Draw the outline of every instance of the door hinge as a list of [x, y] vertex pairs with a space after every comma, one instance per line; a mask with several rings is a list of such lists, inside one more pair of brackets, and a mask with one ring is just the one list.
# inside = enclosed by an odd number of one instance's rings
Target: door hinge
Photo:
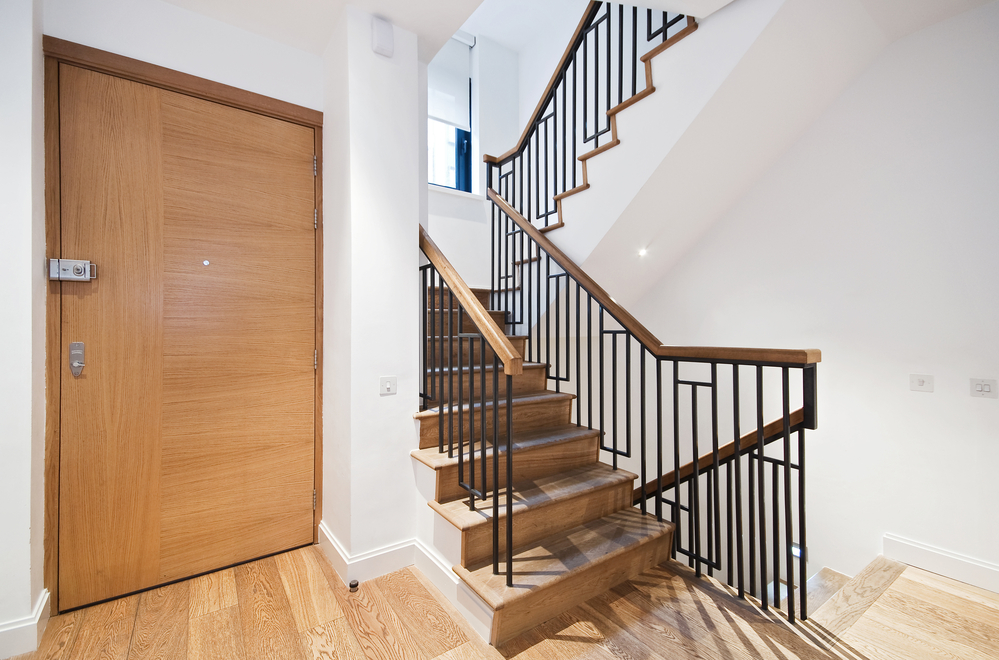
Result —
[[314, 208], [314, 229], [318, 230], [318, 210]]
[[313, 510], [315, 511], [317, 507], [317, 494], [315, 489], [313, 492]]
[[314, 169], [314, 177], [317, 176], [317, 157], [315, 154], [313, 159]]
[[316, 349], [314, 352], [314, 370], [317, 370], [318, 366], [318, 352]]

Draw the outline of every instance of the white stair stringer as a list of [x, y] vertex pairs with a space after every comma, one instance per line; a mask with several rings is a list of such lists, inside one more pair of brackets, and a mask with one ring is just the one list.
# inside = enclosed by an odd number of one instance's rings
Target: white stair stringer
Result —
[[[652, 60], [655, 93], [617, 115], [619, 145], [588, 161], [589, 190], [562, 200], [565, 226], [548, 235], [625, 307], [635, 302], [736, 201], [869, 64], [888, 42], [859, 0], [738, 0], [700, 21], [696, 32]], [[647, 248], [647, 256], [639, 260], [638, 249]]]

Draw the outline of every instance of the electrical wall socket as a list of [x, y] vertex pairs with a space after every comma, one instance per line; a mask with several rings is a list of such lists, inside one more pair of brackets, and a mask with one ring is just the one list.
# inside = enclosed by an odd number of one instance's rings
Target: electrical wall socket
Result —
[[928, 392], [932, 393], [934, 390], [934, 378], [932, 375], [922, 374], [910, 374], [910, 390], [924, 392]]
[[970, 393], [972, 397], [989, 398], [999, 398], [999, 387], [997, 387], [997, 380], [993, 379], [970, 379]]
[[395, 395], [397, 392], [397, 377], [395, 376], [380, 377], [380, 395], [383, 396]]

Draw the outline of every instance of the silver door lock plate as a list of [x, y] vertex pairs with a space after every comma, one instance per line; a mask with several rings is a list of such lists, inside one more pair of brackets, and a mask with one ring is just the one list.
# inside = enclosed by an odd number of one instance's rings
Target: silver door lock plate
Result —
[[63, 281], [89, 281], [97, 278], [97, 266], [86, 260], [58, 259], [49, 259], [49, 279]]

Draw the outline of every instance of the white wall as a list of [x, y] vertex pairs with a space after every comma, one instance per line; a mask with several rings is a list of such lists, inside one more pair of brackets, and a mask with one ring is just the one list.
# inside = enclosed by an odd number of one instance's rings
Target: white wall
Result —
[[[419, 445], [413, 415], [418, 409], [418, 299], [414, 286], [418, 273], [418, 227], [420, 215], [421, 158], [419, 132], [425, 130], [425, 105], [421, 106], [417, 36], [395, 27], [393, 58], [376, 55], [371, 49], [371, 15], [348, 6], [324, 59], [328, 109], [324, 146], [326, 336], [324, 343], [324, 531], [335, 565], [344, 577], [362, 579], [413, 563], [414, 507], [427, 505], [419, 500], [409, 452]], [[398, 376], [398, 395], [379, 396], [379, 377]]]
[[40, 41], [41, 29], [40, 5], [32, 0], [9, 0], [0, 5], [0, 160], [0, 263], [5, 263], [6, 273], [0, 282], [0, 307], [3, 311], [0, 340], [4, 348], [3, 367], [0, 371], [0, 498], [0, 567], [0, 658], [33, 650], [37, 640], [38, 621], [47, 618], [47, 594], [42, 587], [45, 291], [44, 266], [44, 160]]
[[[818, 347], [824, 351], [819, 371], [819, 431], [809, 434], [808, 491], [810, 574], [825, 565], [853, 576], [881, 550], [885, 532], [999, 565], [999, 529], [994, 525], [999, 489], [993, 467], [999, 463], [999, 400], [969, 397], [969, 378], [999, 378], [999, 286], [994, 267], [999, 231], [999, 4], [994, 3], [913, 34], [888, 47], [731, 209], [651, 289], [632, 311], [660, 338], [672, 344]], [[933, 394], [908, 391], [909, 373], [930, 373], [937, 379]]]
[[314, 109], [322, 110], [322, 59], [317, 56], [265, 38], [160, 0], [44, 0], [44, 26], [45, 34], [159, 65]]
[[518, 54], [487, 37], [476, 35], [476, 45], [472, 50], [473, 194], [447, 190], [436, 186], [429, 186], [428, 203], [428, 232], [465, 281], [472, 287], [488, 287], [490, 283], [490, 220], [491, 204], [485, 201], [485, 170], [481, 154], [499, 155], [512, 147], [520, 135], [518, 96]]

